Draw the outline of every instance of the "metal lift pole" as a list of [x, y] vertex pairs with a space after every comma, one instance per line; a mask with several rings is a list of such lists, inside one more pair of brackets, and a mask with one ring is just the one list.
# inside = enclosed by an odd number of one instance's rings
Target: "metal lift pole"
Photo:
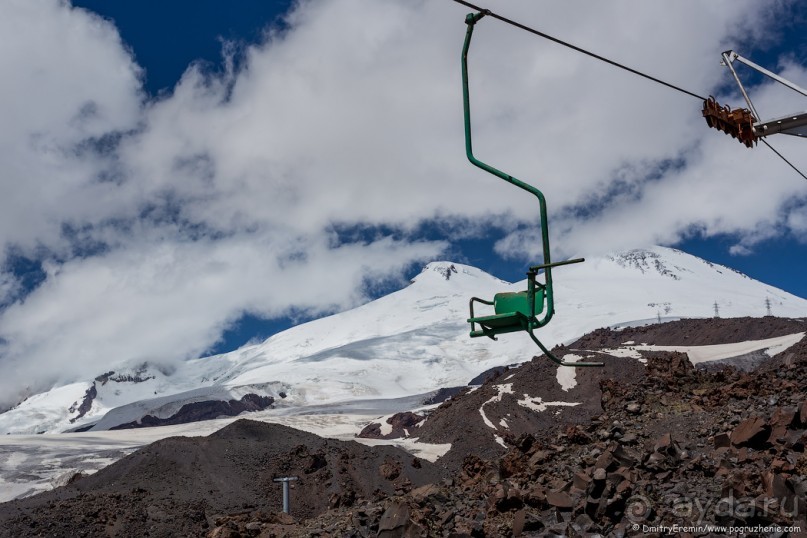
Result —
[[538, 198], [540, 206], [540, 221], [542, 241], [543, 262], [546, 288], [546, 311], [544, 317], [537, 322], [539, 327], [546, 325], [554, 315], [554, 302], [552, 280], [552, 267], [549, 243], [548, 222], [545, 197], [541, 191], [534, 187], [479, 160], [474, 156], [472, 147], [470, 105], [467, 58], [475, 24], [486, 15], [485, 10], [477, 14], [468, 14], [465, 21], [467, 25], [466, 35], [462, 51], [462, 75], [466, 155], [470, 162], [476, 166], [532, 194]]
[[725, 65], [733, 69], [730, 65], [736, 60], [752, 68], [774, 80], [807, 97], [807, 90], [781, 77], [733, 51], [731, 50], [722, 53]]
[[754, 135], [758, 138], [764, 137], [779, 133], [802, 137], [807, 136], [807, 112], [800, 112], [781, 117], [763, 121], [751, 101], [749, 96], [733, 66], [733, 61], [738, 61], [777, 82], [802, 95], [807, 97], [807, 90], [788, 80], [776, 74], [731, 50], [722, 53], [722, 64], [729, 68], [740, 90], [755, 118], [755, 122], [753, 126]]
[[289, 482], [298, 480], [298, 476], [291, 476], [287, 477], [276, 478], [272, 480], [275, 482], [282, 482], [282, 509], [284, 513], [289, 514], [290, 512], [290, 501]]
[[[555, 356], [534, 334], [535, 329], [545, 326], [551, 319], [555, 313], [552, 274], [552, 268], [557, 266], [583, 262], [582, 258], [553, 263], [551, 261], [546, 200], [542, 192], [538, 189], [477, 159], [473, 154], [471, 130], [471, 117], [467, 58], [475, 24], [489, 12], [484, 10], [476, 14], [471, 13], [466, 16], [467, 29], [461, 57], [466, 155], [470, 162], [485, 171], [532, 194], [538, 199], [540, 207], [540, 222], [542, 242], [543, 264], [529, 267], [528, 278], [528, 289], [525, 293], [528, 304], [525, 312], [499, 312], [496, 306], [496, 299], [509, 294], [497, 294], [492, 302], [473, 297], [470, 302], [471, 337], [486, 336], [495, 339], [496, 334], [521, 330], [525, 330], [547, 357], [561, 366], [574, 367], [602, 367], [604, 363], [583, 362], [569, 363]], [[475, 301], [494, 306], [498, 313], [490, 318], [474, 316], [473, 305]], [[544, 316], [539, 320], [536, 315], [536, 293], [541, 293], [542, 307], [545, 303]], [[536, 282], [536, 276], [542, 269], [544, 273], [544, 284]], [[474, 331], [474, 323], [479, 323], [483, 328], [479, 331]]]
[[730, 57], [731, 51], [722, 53], [723, 62], [730, 70], [734, 78], [738, 85], [745, 100], [754, 116], [758, 121], [760, 117], [756, 110], [740, 80], [740, 79], [733, 66]]

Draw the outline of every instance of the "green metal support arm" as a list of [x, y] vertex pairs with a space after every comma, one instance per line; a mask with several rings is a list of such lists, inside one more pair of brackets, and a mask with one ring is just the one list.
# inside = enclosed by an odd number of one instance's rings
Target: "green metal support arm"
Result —
[[551, 267], [551, 258], [549, 245], [548, 222], [545, 197], [541, 191], [534, 187], [481, 161], [474, 156], [472, 146], [470, 100], [469, 91], [467, 58], [475, 24], [487, 13], [481, 12], [477, 14], [468, 14], [465, 19], [467, 26], [466, 35], [462, 52], [462, 71], [464, 118], [466, 154], [470, 162], [476, 166], [532, 194], [538, 198], [540, 207], [540, 225], [541, 229], [543, 261], [545, 266], [546, 307], [544, 317], [537, 322], [539, 327], [546, 325], [554, 315], [554, 303]]
[[603, 367], [605, 364], [598, 362], [567, 362], [560, 359], [550, 352], [540, 341], [534, 334], [532, 329], [528, 329], [528, 333], [533, 341], [535, 342], [548, 358], [562, 366], [579, 367]]
[[[543, 264], [531, 267], [528, 276], [528, 293], [531, 303], [528, 308], [535, 313], [534, 294], [536, 286], [544, 289], [546, 300], [546, 307], [542, 318], [532, 317], [525, 328], [532, 339], [548, 358], [561, 365], [576, 367], [602, 367], [602, 363], [579, 362], [575, 363], [568, 363], [554, 356], [533, 333], [534, 329], [546, 325], [554, 315], [554, 303], [552, 273], [552, 267], [585, 261], [582, 258], [555, 263], [551, 262], [546, 201], [544, 195], [539, 189], [493, 167], [476, 158], [473, 153], [472, 143], [470, 102], [467, 58], [475, 24], [486, 15], [487, 10], [476, 14], [471, 13], [466, 16], [467, 29], [462, 52], [462, 74], [466, 156], [472, 164], [532, 194], [538, 198], [540, 209], [540, 222], [542, 241]], [[544, 284], [536, 282], [535, 277], [540, 269], [544, 270]], [[471, 318], [473, 319], [473, 307], [471, 306]], [[488, 305], [489, 302], [476, 299]], [[487, 335], [494, 339], [494, 335]]]

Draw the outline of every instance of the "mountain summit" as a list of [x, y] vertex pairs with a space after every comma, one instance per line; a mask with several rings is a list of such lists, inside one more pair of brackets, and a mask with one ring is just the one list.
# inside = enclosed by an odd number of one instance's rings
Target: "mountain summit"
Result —
[[[407, 287], [356, 308], [293, 327], [262, 342], [228, 353], [179, 363], [172, 371], [149, 365], [114, 365], [94, 379], [64, 385], [34, 396], [0, 416], [0, 433], [58, 432], [83, 426], [104, 429], [139, 420], [148, 414], [157, 421], [173, 417], [185, 405], [212, 400], [229, 402], [236, 411], [249, 393], [256, 395], [251, 401], [273, 401], [276, 406], [290, 407], [331, 404], [364, 399], [397, 398], [426, 393], [444, 387], [463, 385], [486, 369], [530, 360], [538, 351], [527, 335], [518, 333], [502, 336], [499, 341], [468, 338], [468, 304], [470, 297], [492, 298], [496, 292], [524, 290], [525, 282], [510, 284], [474, 267], [448, 261], [429, 263]], [[539, 334], [548, 347], [567, 342], [600, 327], [649, 323], [683, 317], [714, 317], [716, 307], [721, 317], [764, 316], [769, 308], [776, 317], [807, 317], [807, 301], [737, 272], [670, 248], [654, 247], [591, 258], [585, 263], [562, 268], [555, 275], [556, 317]]]

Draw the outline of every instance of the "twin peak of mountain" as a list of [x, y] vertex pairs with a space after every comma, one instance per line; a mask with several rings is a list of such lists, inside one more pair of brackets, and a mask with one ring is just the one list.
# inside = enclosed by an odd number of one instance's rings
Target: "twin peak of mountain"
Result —
[[[637, 270], [643, 273], [657, 274], [675, 280], [681, 280], [682, 274], [692, 271], [687, 267], [693, 265], [707, 266], [720, 274], [725, 270], [738, 274], [736, 270], [721, 266], [672, 248], [655, 246], [649, 248], [633, 249], [605, 255], [588, 257], [586, 264], [595, 271], [606, 265], [610, 265], [629, 270]], [[450, 261], [435, 261], [429, 263], [422, 269], [421, 273], [411, 280], [412, 284], [441, 281], [456, 282], [463, 279], [472, 278], [477, 279], [481, 277], [499, 281], [501, 280], [473, 266]]]

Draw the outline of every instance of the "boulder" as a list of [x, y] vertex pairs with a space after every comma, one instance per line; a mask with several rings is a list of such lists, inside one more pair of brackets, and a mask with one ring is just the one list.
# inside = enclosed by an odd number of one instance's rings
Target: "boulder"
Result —
[[771, 429], [762, 417], [752, 417], [741, 422], [732, 432], [730, 437], [731, 443], [735, 446], [747, 446], [755, 448], [762, 448], [770, 434]]

